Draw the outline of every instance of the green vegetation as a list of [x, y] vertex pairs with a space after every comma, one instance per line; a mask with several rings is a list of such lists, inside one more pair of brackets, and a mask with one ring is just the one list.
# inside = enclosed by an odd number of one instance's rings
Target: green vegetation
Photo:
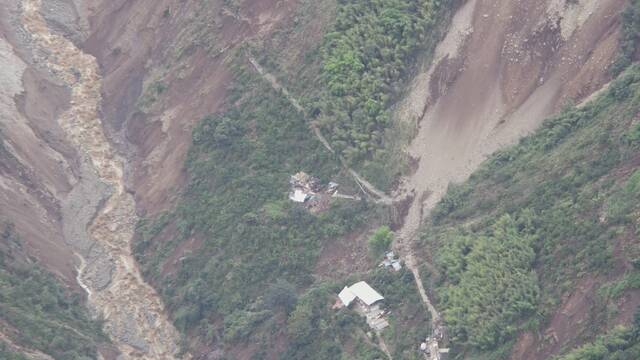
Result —
[[385, 131], [391, 124], [390, 109], [401, 90], [418, 50], [431, 48], [437, 42], [437, 26], [441, 23], [442, 13], [456, 1], [416, 0], [340, 0], [333, 30], [327, 34], [321, 50], [323, 65], [321, 72], [324, 88], [311, 113], [317, 114], [323, 132], [327, 133], [335, 149], [350, 162], [369, 166], [364, 161], [382, 162], [387, 155], [384, 146]]
[[[237, 342], [247, 340], [259, 324], [271, 323], [290, 311], [293, 318], [298, 318], [306, 297], [298, 299], [298, 293], [313, 284], [312, 271], [320, 251], [328, 241], [365, 227], [367, 219], [375, 215], [376, 208], [367, 203], [336, 199], [329, 210], [313, 215], [303, 206], [287, 200], [289, 175], [303, 171], [318, 177], [324, 182], [336, 178], [344, 191], [356, 191], [347, 176], [341, 178], [339, 162], [316, 140], [305, 121], [285, 98], [251, 72], [236, 69], [236, 83], [228, 102], [231, 106], [224, 114], [208, 116], [193, 131], [193, 143], [186, 166], [190, 181], [177, 208], [152, 222], [142, 222], [139, 229], [142, 235], [135, 245], [135, 252], [145, 275], [157, 282], [162, 282], [163, 296], [174, 316], [176, 326], [183, 332], [196, 331], [209, 341]], [[194, 237], [204, 239], [201, 246], [171, 263], [168, 259], [179, 244]], [[158, 241], [167, 229], [174, 236], [167, 241]], [[175, 272], [164, 271], [171, 266], [178, 267]]]
[[140, 98], [137, 105], [142, 111], [148, 111], [150, 107], [154, 104], [167, 89], [167, 85], [160, 80], [156, 80], [146, 86], [143, 94]]
[[599, 294], [607, 298], [618, 299], [626, 290], [635, 289], [640, 289], [640, 272], [635, 272], [626, 276], [622, 279], [606, 285], [599, 289]]
[[[16, 331], [12, 341], [25, 348], [36, 349], [57, 359], [73, 359], [96, 358], [96, 345], [107, 340], [101, 331], [101, 324], [90, 319], [77, 294], [66, 291], [53, 276], [35, 265], [24, 255], [19, 238], [11, 224], [0, 224], [0, 321], [14, 331], [4, 332], [9, 335]], [[0, 344], [0, 357], [4, 359], [23, 359], [20, 355], [14, 354], [4, 346]]]
[[622, 14], [622, 23], [620, 39], [620, 44], [621, 50], [616, 60], [611, 69], [614, 74], [618, 74], [621, 72], [632, 63], [640, 50], [640, 0], [629, 0], [629, 2]]
[[[604, 301], [612, 301], [629, 289], [637, 287], [640, 253], [635, 240], [640, 232], [640, 173], [636, 169], [640, 145], [635, 137], [638, 125], [637, 111], [640, 106], [640, 66], [634, 65], [614, 81], [607, 92], [584, 107], [567, 109], [545, 123], [537, 133], [521, 140], [519, 144], [495, 154], [464, 184], [451, 186], [448, 193], [432, 213], [431, 224], [423, 231], [424, 250], [434, 257], [436, 269], [424, 278], [437, 289], [438, 307], [442, 308], [456, 352], [485, 354], [490, 349], [498, 349], [507, 355], [517, 330], [525, 328], [535, 331], [553, 314], [563, 295], [586, 276], [603, 275], [619, 280], [603, 288]], [[575, 328], [576, 334], [587, 337], [597, 334], [600, 322]], [[594, 316], [602, 321], [607, 315], [606, 303], [593, 308]], [[624, 251], [614, 252], [615, 247], [621, 247]]]
[[386, 317], [389, 322], [390, 326], [383, 331], [382, 335], [394, 359], [417, 360], [424, 359], [423, 355], [416, 350], [416, 345], [423, 341], [430, 332], [429, 323], [430, 318], [418, 293], [413, 275], [408, 269], [404, 268], [398, 272], [394, 272], [387, 269], [378, 269], [365, 280], [385, 297], [385, 306], [390, 311]]
[[[376, 339], [369, 339], [365, 333], [371, 331], [363, 318], [351, 309], [332, 310], [327, 305], [335, 299], [330, 295], [337, 293], [342, 287], [323, 284], [311, 289], [303, 295], [288, 320], [288, 334], [291, 339], [287, 352], [280, 358], [285, 359], [381, 359], [386, 357], [374, 344]], [[415, 345], [426, 337], [429, 329], [425, 325], [429, 320], [415, 287], [414, 279], [410, 271], [404, 269], [397, 273], [383, 269], [379, 269], [364, 278], [369, 284], [385, 296], [385, 304], [390, 313], [387, 318], [391, 324], [382, 334], [391, 351], [393, 358], [418, 360], [423, 358], [421, 354], [415, 350]], [[347, 352], [345, 344], [357, 344], [351, 352]]]
[[587, 344], [557, 359], [558, 360], [634, 360], [640, 358], [640, 311], [636, 313], [634, 323], [631, 328], [617, 327], [604, 336], [599, 336], [593, 343]]
[[0, 358], [6, 360], [29, 360], [29, 358], [25, 355], [11, 351], [8, 346], [8, 345], [1, 341], [0, 342]]
[[[312, 274], [318, 253], [328, 241], [354, 231], [365, 231], [367, 224], [385, 213], [365, 202], [337, 200], [328, 211], [313, 215], [301, 206], [286, 200], [289, 175], [302, 170], [327, 181], [338, 177], [343, 192], [357, 191], [357, 187], [340, 174], [339, 162], [323, 149], [301, 117], [284, 97], [250, 73], [239, 69], [236, 73], [237, 85], [228, 101], [232, 105], [226, 113], [205, 118], [193, 132], [194, 143], [186, 165], [190, 182], [177, 209], [140, 224], [135, 250], [146, 276], [163, 284], [163, 295], [172, 312], [176, 326], [184, 333], [197, 334], [207, 342], [223, 346], [249, 346], [256, 343], [261, 349], [269, 349], [286, 338], [280, 359], [338, 359], [342, 358], [379, 359], [383, 354], [366, 334], [369, 330], [364, 320], [351, 309], [334, 310], [330, 308], [338, 291], [345, 285], [314, 281]], [[386, 295], [392, 311], [389, 330], [383, 334], [399, 358], [416, 359], [415, 344], [426, 336], [428, 320], [414, 285], [412, 274], [406, 270], [396, 273], [381, 268], [368, 278], [371, 284]], [[186, 240], [194, 237], [203, 238], [203, 245], [181, 257], [176, 271], [168, 272], [174, 250]], [[380, 227], [372, 238], [381, 252], [388, 248], [393, 235], [388, 227]], [[161, 241], [168, 231], [177, 233], [170, 239]], [[256, 350], [255, 357], [265, 356], [265, 350]]]
[[371, 236], [368, 241], [369, 248], [372, 255], [372, 258], [377, 259], [381, 257], [384, 253], [384, 252], [388, 250], [390, 246], [393, 241], [393, 234], [388, 226], [382, 226], [375, 231]]
[[528, 228], [527, 219], [514, 220], [506, 214], [498, 220], [488, 235], [468, 235], [458, 234], [447, 237], [445, 241], [445, 248], [439, 252], [437, 261], [449, 284], [441, 289], [440, 296], [452, 341], [457, 344], [465, 344], [482, 349], [490, 349], [513, 336], [519, 328], [515, 326], [507, 326], [535, 310], [538, 298], [537, 277], [532, 267], [535, 256], [533, 245], [532, 229]]

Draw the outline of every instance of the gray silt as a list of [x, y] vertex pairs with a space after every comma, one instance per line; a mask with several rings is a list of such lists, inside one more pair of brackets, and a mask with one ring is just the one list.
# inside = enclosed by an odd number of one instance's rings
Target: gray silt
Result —
[[97, 215], [97, 211], [113, 192], [113, 188], [101, 181], [88, 160], [84, 159], [81, 163], [78, 182], [74, 186], [72, 190], [61, 203], [61, 208], [63, 219], [63, 233], [66, 242], [85, 259], [86, 266], [81, 278], [92, 291], [100, 291], [109, 285], [114, 267], [113, 260], [103, 246], [92, 239], [88, 231], [88, 227]]

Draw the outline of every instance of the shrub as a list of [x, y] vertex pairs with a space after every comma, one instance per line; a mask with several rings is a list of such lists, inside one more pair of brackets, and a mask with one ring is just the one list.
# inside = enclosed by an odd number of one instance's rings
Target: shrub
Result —
[[381, 226], [371, 235], [368, 241], [369, 248], [371, 253], [374, 258], [379, 258], [384, 252], [388, 250], [390, 246], [393, 241], [393, 234], [388, 226]]

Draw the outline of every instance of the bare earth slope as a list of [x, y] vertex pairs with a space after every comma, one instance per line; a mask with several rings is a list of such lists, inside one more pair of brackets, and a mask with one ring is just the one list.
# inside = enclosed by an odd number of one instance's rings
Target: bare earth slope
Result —
[[438, 46], [433, 64], [414, 78], [408, 94], [396, 113], [397, 119], [417, 126], [417, 133], [408, 150], [411, 157], [417, 159], [418, 166], [414, 173], [404, 179], [398, 191], [398, 198], [411, 193], [414, 199], [399, 235], [397, 246], [406, 257], [408, 267], [415, 269], [418, 261], [411, 250], [412, 242], [423, 220], [444, 194], [449, 184], [464, 181], [488, 155], [516, 141], [537, 128], [544, 119], [569, 103], [577, 103], [610, 81], [607, 69], [616, 54], [618, 31], [618, 15], [625, 4], [625, 0], [583, 1], [546, 0], [526, 1], [501, 0], [497, 1], [469, 0], [459, 9], [445, 38]]
[[[84, 53], [69, 40], [51, 32], [41, 12], [42, 6], [41, 0], [27, 0], [22, 3], [24, 29], [28, 31], [38, 49], [48, 54], [38, 62], [54, 73], [71, 91], [70, 108], [57, 119], [67, 137], [89, 161], [95, 170], [98, 180], [109, 187], [109, 192], [98, 209], [96, 215], [89, 223], [88, 233], [94, 243], [88, 250], [74, 244], [74, 250], [81, 260], [77, 281], [88, 293], [89, 303], [104, 316], [106, 330], [125, 358], [162, 359], [173, 359], [177, 351], [177, 333], [166, 317], [162, 303], [155, 290], [144, 282], [132, 256], [130, 242], [133, 236], [136, 217], [133, 197], [126, 191], [123, 176], [123, 160], [114, 151], [104, 134], [99, 116], [101, 101], [101, 79], [98, 67], [93, 57]], [[71, 243], [77, 239], [67, 239]], [[69, 220], [64, 225], [69, 226]]]
[[606, 69], [614, 57], [617, 41], [618, 15], [626, 1], [620, 0], [567, 2], [561, 6], [555, 1], [494, 1], [470, 0], [457, 12], [449, 33], [437, 49], [434, 64], [426, 71], [415, 78], [409, 94], [397, 113], [399, 120], [415, 123], [418, 129], [417, 134], [409, 149], [410, 155], [419, 160], [417, 170], [403, 181], [400, 192], [417, 194], [400, 234], [402, 239], [411, 239], [426, 214], [444, 194], [449, 183], [464, 181], [488, 155], [533, 131], [545, 117], [561, 109], [564, 104], [579, 101], [611, 80]]
[[27, 39], [18, 31], [19, 1], [2, 1], [0, 6], [0, 139], [2, 146], [0, 153], [0, 220], [14, 223], [30, 253], [69, 284], [73, 284], [74, 261], [67, 256], [69, 249], [63, 240], [60, 206], [55, 199], [70, 190], [74, 180], [76, 152], [65, 138], [62, 130], [55, 121], [68, 104], [69, 92], [47, 73], [34, 68], [31, 62], [32, 54], [24, 50]]

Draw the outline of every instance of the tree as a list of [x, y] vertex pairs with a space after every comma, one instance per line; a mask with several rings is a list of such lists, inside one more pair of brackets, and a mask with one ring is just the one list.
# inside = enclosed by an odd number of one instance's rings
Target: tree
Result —
[[269, 286], [265, 292], [264, 303], [266, 307], [273, 310], [282, 309], [288, 314], [295, 308], [298, 299], [295, 288], [292, 284], [285, 280], [280, 279]]
[[388, 250], [393, 240], [393, 234], [391, 230], [388, 226], [381, 226], [373, 233], [368, 242], [369, 246], [372, 256], [376, 258], [381, 256], [386, 250]]

